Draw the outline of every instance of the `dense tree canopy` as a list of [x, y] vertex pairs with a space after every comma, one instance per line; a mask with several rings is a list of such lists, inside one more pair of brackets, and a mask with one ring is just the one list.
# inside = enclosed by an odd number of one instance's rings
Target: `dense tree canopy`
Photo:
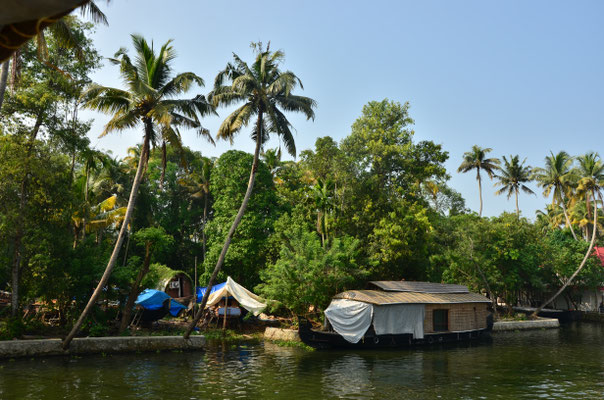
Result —
[[[293, 133], [284, 113], [297, 110], [310, 119], [314, 116], [315, 100], [291, 94], [300, 82], [294, 74], [278, 69], [284, 53], [257, 46], [255, 63], [248, 65], [237, 57], [219, 74], [207, 103], [200, 87], [190, 100], [171, 97], [203, 81], [193, 73], [173, 75], [170, 69], [156, 70], [174, 57], [170, 42], [160, 49], [159, 57], [142, 37], [135, 37], [135, 47], [143, 56], [133, 60], [121, 49], [115, 59], [129, 84], [122, 90], [91, 83], [89, 77], [102, 61], [88, 38], [91, 26], [73, 19], [72, 25], [82, 44], [84, 57], [75, 57], [74, 50], [62, 47], [50, 31], [46, 37], [48, 58], [61, 72], [39, 59], [33, 44], [22, 49], [19, 76], [6, 93], [0, 117], [0, 290], [12, 293], [12, 309], [0, 309], [0, 317], [13, 313], [18, 320], [35, 300], [45, 305], [44, 319], [66, 329], [84, 308], [102, 277], [114, 248], [115, 268], [84, 322], [82, 333], [106, 332], [120, 310], [105, 305], [125, 303], [152, 282], [158, 270], [177, 269], [193, 277], [198, 264], [197, 285], [205, 286], [219, 261], [229, 232], [234, 230], [218, 282], [230, 277], [270, 299], [284, 315], [311, 314], [324, 310], [333, 295], [342, 290], [364, 288], [369, 279], [424, 280], [464, 284], [510, 307], [519, 304], [537, 305], [559, 289], [569, 308], [582, 307], [581, 295], [603, 285], [602, 268], [589, 246], [601, 244], [603, 165], [597, 152], [574, 157], [563, 151], [546, 157], [544, 168], [531, 169], [517, 156], [500, 160], [486, 155], [494, 150], [476, 145], [465, 156], [458, 172], [476, 171], [480, 186], [482, 172], [499, 180], [501, 193], [516, 196], [534, 181], [543, 189], [546, 205], [533, 222], [519, 211], [489, 218], [467, 209], [462, 195], [449, 185], [448, 154], [443, 145], [415, 139], [409, 104], [386, 99], [367, 103], [349, 130], [318, 138], [312, 148], [302, 150], [296, 160], [286, 159], [280, 148], [264, 149], [268, 134], [280, 135], [286, 151], [294, 153]], [[127, 150], [123, 158], [90, 146], [90, 121], [81, 120], [78, 113], [83, 101], [112, 115], [107, 131], [143, 124], [142, 143]], [[230, 149], [215, 159], [181, 145], [178, 127], [229, 139], [247, 125], [256, 144], [255, 155]], [[227, 115], [218, 133], [204, 130], [201, 118], [216, 106], [239, 102], [239, 108]], [[127, 218], [128, 197], [138, 184], [136, 207], [131, 203], [132, 218]], [[123, 230], [124, 246], [116, 245]], [[231, 229], [239, 215], [237, 230]]]

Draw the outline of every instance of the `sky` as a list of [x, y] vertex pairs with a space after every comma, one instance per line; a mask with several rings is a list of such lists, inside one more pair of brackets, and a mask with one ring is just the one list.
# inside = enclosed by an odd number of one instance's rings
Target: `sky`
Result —
[[[290, 114], [289, 118], [296, 129], [297, 152], [314, 147], [315, 139], [328, 135], [339, 141], [350, 134], [351, 126], [368, 101], [385, 99], [411, 103], [410, 114], [414, 120], [415, 140], [431, 140], [443, 146], [450, 156], [445, 165], [451, 177], [449, 184], [463, 195], [469, 208], [478, 212], [479, 204], [475, 173], [456, 173], [463, 156], [474, 145], [492, 149], [492, 157], [519, 155], [529, 166], [543, 166], [545, 155], [563, 150], [575, 156], [590, 151], [604, 152], [599, 144], [604, 130], [603, 96], [604, 92], [604, 2], [598, 1], [398, 1], [310, 1], [258, 0], [202, 1], [114, 0], [107, 4], [102, 0], [96, 0], [109, 19], [109, 27], [98, 26], [93, 37], [96, 47], [103, 57], [111, 57], [121, 47], [131, 48], [130, 33], [138, 33], [159, 46], [171, 38], [178, 55], [174, 63], [175, 72], [194, 72], [205, 80], [205, 87], [195, 89], [190, 95], [210, 92], [216, 74], [231, 60], [233, 52], [251, 63], [253, 55], [250, 42], [271, 42], [271, 48], [284, 50], [286, 58], [282, 68], [291, 70], [301, 78], [305, 89], [297, 93], [315, 99], [318, 104], [315, 121], [308, 121], [301, 115]], [[142, 130], [128, 131], [98, 138], [108, 117], [88, 111], [87, 116], [96, 119], [90, 135], [93, 145], [122, 157], [127, 148], [141, 142]], [[192, 132], [183, 132], [183, 143], [206, 156], [217, 156], [231, 148], [253, 152], [253, 143], [245, 128], [232, 143], [220, 142], [214, 147]], [[483, 185], [484, 215], [495, 216], [515, 208], [514, 199], [494, 195], [495, 187], [485, 176]], [[522, 215], [532, 219], [547, 202], [539, 188], [532, 182], [536, 196], [521, 194], [519, 201]], [[104, 66], [91, 78], [101, 85], [121, 87], [118, 68], [106, 62]], [[229, 110], [221, 109], [218, 117], [204, 119], [203, 124], [213, 135]], [[275, 140], [264, 147], [272, 148], [279, 144]]]

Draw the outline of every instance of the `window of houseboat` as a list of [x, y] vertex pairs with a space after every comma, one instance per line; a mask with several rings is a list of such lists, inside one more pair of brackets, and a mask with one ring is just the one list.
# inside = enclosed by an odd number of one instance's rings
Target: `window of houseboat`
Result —
[[448, 310], [444, 309], [438, 309], [433, 311], [433, 328], [435, 332], [442, 331], [448, 331]]

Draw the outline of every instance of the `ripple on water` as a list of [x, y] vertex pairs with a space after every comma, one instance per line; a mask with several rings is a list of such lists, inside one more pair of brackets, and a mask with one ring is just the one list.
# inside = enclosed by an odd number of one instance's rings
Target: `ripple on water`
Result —
[[575, 324], [558, 330], [497, 334], [491, 343], [456, 347], [390, 351], [346, 351], [308, 352], [301, 349], [280, 347], [270, 343], [246, 346], [212, 346], [205, 352], [99, 356], [72, 359], [56, 358], [0, 362], [0, 399], [146, 399], [335, 399], [496, 399], [529, 398], [584, 399], [604, 398], [604, 330], [600, 325]]

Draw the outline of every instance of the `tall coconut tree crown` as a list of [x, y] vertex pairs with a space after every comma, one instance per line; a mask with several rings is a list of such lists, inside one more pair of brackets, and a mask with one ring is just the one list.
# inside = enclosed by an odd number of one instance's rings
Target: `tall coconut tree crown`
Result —
[[280, 51], [270, 52], [270, 43], [265, 50], [261, 44], [252, 44], [256, 54], [255, 60], [251, 66], [246, 63], [237, 55], [233, 53], [233, 62], [227, 64], [226, 68], [218, 74], [215, 80], [214, 88], [209, 97], [210, 102], [216, 107], [220, 105], [227, 106], [245, 102], [225, 118], [217, 133], [218, 138], [232, 140], [235, 135], [255, 117], [256, 121], [251, 133], [252, 139], [263, 144], [268, 140], [271, 133], [277, 134], [283, 142], [287, 151], [294, 157], [296, 153], [295, 141], [291, 131], [292, 126], [285, 116], [283, 111], [303, 113], [309, 119], [314, 119], [314, 110], [316, 103], [313, 99], [296, 95], [292, 93], [298, 85], [303, 89], [300, 79], [291, 71], [281, 71], [278, 66], [284, 59], [284, 54]]
[[136, 55], [134, 61], [130, 58], [126, 49], [121, 48], [109, 62], [120, 66], [120, 72], [127, 90], [92, 84], [83, 95], [85, 107], [113, 115], [101, 135], [136, 127], [139, 123], [143, 123], [152, 143], [157, 146], [161, 140], [180, 147], [180, 136], [179, 127], [192, 128], [211, 142], [209, 131], [202, 126], [199, 118], [215, 112], [214, 107], [209, 104], [204, 97], [199, 95], [192, 99], [177, 99], [176, 97], [186, 92], [195, 84], [203, 87], [204, 81], [192, 72], [181, 73], [174, 76], [171, 66], [176, 54], [169, 40], [156, 54], [153, 43], [149, 44], [142, 36], [131, 34]]
[[482, 148], [476, 145], [474, 145], [470, 151], [464, 153], [462, 162], [458, 168], [458, 172], [466, 173], [473, 169], [486, 171], [491, 180], [495, 175], [495, 173], [498, 169], [500, 164], [500, 160], [496, 158], [486, 158], [486, 154], [492, 151], [492, 148]]
[[528, 187], [524, 183], [531, 181], [531, 168], [528, 166], [524, 166], [526, 159], [521, 162], [519, 160], [519, 155], [511, 156], [509, 160], [503, 155], [504, 166], [500, 169], [500, 173], [496, 175], [500, 188], [496, 192], [497, 195], [506, 194], [508, 199], [514, 194], [519, 192], [521, 190], [528, 194], [536, 194]]
[[500, 161], [496, 158], [486, 158], [486, 154], [492, 151], [491, 147], [483, 149], [475, 144], [470, 151], [464, 153], [462, 162], [458, 168], [458, 172], [466, 173], [476, 168], [476, 177], [479, 187], [479, 194], [480, 204], [479, 215], [482, 216], [483, 203], [482, 199], [481, 176], [480, 171], [482, 170], [486, 171], [490, 179], [494, 178], [495, 172], [499, 167]]
[[545, 159], [545, 168], [535, 168], [533, 171], [533, 177], [541, 188], [543, 188], [543, 194], [546, 198], [553, 192], [552, 204], [558, 203], [562, 201], [564, 197], [568, 193], [574, 179], [574, 172], [572, 168], [573, 159], [566, 151], [561, 151], [555, 155], [551, 152]]

